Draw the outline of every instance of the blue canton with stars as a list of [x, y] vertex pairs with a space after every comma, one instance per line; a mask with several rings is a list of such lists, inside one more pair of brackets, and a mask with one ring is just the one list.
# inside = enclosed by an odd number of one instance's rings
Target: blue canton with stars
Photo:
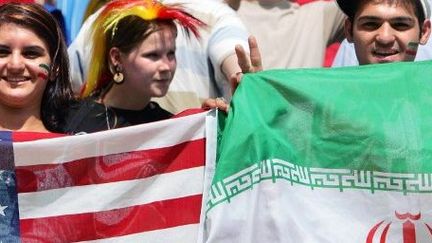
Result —
[[16, 189], [16, 179], [14, 165], [13, 147], [12, 144], [12, 132], [0, 132], [0, 242], [12, 242], [10, 243], [19, 242], [19, 224], [18, 197]]

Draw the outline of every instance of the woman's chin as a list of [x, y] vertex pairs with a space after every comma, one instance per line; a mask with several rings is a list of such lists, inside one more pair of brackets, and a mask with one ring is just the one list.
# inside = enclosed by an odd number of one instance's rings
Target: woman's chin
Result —
[[153, 93], [152, 97], [159, 98], [164, 97], [167, 93], [167, 89], [165, 90], [157, 90], [156, 92], [156, 89]]

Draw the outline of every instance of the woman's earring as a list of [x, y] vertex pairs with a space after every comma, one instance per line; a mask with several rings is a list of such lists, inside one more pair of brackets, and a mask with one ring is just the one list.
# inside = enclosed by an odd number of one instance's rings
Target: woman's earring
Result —
[[120, 84], [124, 82], [124, 76], [121, 69], [119, 65], [117, 65], [119, 64], [115, 65], [115, 72], [113, 78], [113, 79], [116, 84]]

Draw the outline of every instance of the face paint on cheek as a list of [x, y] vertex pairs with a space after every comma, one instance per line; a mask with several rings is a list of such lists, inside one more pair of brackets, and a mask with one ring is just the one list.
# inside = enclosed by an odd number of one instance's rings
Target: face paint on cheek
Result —
[[39, 66], [40, 68], [40, 72], [38, 73], [38, 77], [44, 80], [47, 80], [48, 78], [50, 67], [48, 64], [40, 64]]
[[406, 50], [406, 54], [410, 55], [411, 56], [416, 56], [419, 44], [418, 42], [409, 42]]

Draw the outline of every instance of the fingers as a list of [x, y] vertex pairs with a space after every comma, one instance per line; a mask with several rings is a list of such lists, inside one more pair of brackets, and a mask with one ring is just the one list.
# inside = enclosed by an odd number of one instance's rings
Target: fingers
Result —
[[210, 109], [216, 108], [222, 111], [226, 112], [228, 111], [229, 105], [227, 104], [223, 98], [218, 98], [212, 99], [214, 98], [208, 98], [210, 99], [206, 99], [202, 104], [202, 108], [207, 110]]
[[217, 107], [216, 106], [216, 100], [214, 99], [207, 99], [202, 103], [201, 108], [207, 110]]
[[242, 71], [242, 73], [246, 73], [262, 71], [263, 69], [262, 64], [262, 60], [259, 48], [255, 37], [251, 35], [248, 39], [249, 47], [250, 50], [249, 57], [246, 52], [241, 45], [236, 45], [235, 48], [236, 55], [238, 60], [238, 64], [240, 67]]
[[239, 67], [240, 67], [241, 71], [232, 75], [231, 76], [229, 81], [230, 83], [232, 94], [234, 93], [244, 73], [248, 73], [262, 71], [263, 69], [262, 64], [262, 60], [259, 48], [255, 37], [251, 35], [248, 39], [249, 49], [250, 52], [249, 55], [247, 54], [241, 45], [236, 45], [235, 50]]
[[243, 73], [247, 73], [251, 71], [251, 67], [250, 65], [249, 58], [245, 51], [241, 45], [236, 45], [235, 48], [236, 55], [238, 60], [238, 64], [241, 69]]
[[250, 50], [250, 56], [251, 62], [253, 69], [254, 72], [261, 71], [263, 70], [262, 64], [262, 60], [259, 48], [255, 37], [254, 36], [250, 36], [248, 39], [249, 46]]
[[243, 75], [243, 73], [241, 72], [237, 72], [239, 73], [232, 74], [229, 81], [231, 89], [231, 94], [233, 95], [237, 88], [240, 82]]
[[222, 111], [226, 112], [228, 111], [228, 107], [229, 107], [224, 98], [216, 98], [216, 108], [217, 108]]

